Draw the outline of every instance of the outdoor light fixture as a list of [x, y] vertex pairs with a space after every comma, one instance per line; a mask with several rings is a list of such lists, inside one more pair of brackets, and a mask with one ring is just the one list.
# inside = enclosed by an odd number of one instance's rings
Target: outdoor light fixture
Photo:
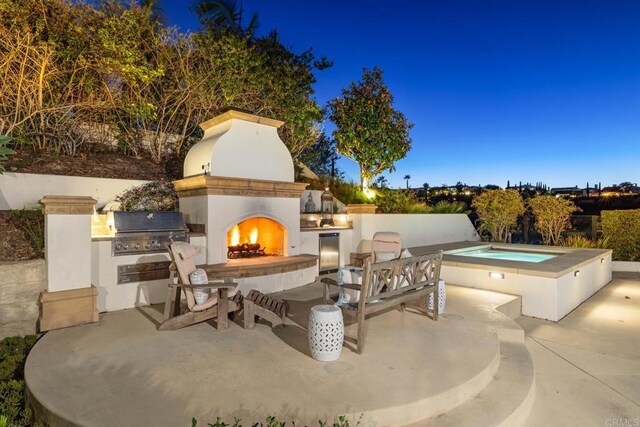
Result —
[[488, 276], [494, 279], [504, 279], [505, 275], [503, 273], [495, 272], [490, 272]]
[[575, 270], [574, 273], [574, 277], [578, 277], [580, 273], [580, 270]]
[[334, 226], [333, 215], [334, 205], [333, 196], [328, 187], [327, 186], [321, 196], [321, 214], [322, 218], [321, 220], [320, 227], [326, 226]]
[[600, 261], [602, 263], [606, 262], [605, 261], [605, 258], [601, 258]]
[[367, 199], [372, 199], [375, 195], [375, 193], [369, 188], [365, 188], [363, 191], [363, 192]]

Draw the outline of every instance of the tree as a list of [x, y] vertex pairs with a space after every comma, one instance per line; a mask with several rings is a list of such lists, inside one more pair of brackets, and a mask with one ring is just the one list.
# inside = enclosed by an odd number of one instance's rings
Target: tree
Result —
[[406, 179], [406, 188], [409, 189], [409, 181], [411, 177], [409, 174], [405, 175], [403, 178], [405, 181]]
[[329, 118], [337, 126], [333, 134], [337, 142], [337, 149], [339, 153], [355, 161], [360, 167], [361, 188], [367, 188], [372, 178], [386, 170], [393, 171], [395, 162], [405, 157], [411, 146], [410, 130], [413, 126], [402, 113], [394, 109], [392, 94], [384, 82], [381, 69], [376, 67], [371, 70], [364, 69], [361, 81], [351, 83], [349, 87], [342, 90], [342, 95], [329, 101]]
[[385, 189], [388, 188], [388, 182], [387, 178], [382, 175], [380, 175], [372, 184], [373, 187], [381, 189]]
[[201, 23], [206, 27], [234, 31], [246, 35], [251, 35], [258, 26], [258, 17], [257, 13], [253, 13], [247, 27], [243, 28], [242, 20], [244, 11], [242, 5], [242, 0], [240, 2], [233, 0], [196, 0], [192, 8]]
[[329, 177], [333, 178], [342, 174], [335, 168], [335, 163], [338, 159], [338, 155], [335, 149], [335, 140], [329, 138], [326, 134], [322, 133], [318, 141], [303, 151], [299, 158], [300, 161], [308, 167], [316, 174], [320, 177]]
[[480, 224], [480, 231], [488, 231], [491, 235], [492, 241], [499, 242], [506, 242], [510, 232], [517, 223], [518, 216], [522, 215], [525, 210], [525, 206], [519, 193], [515, 190], [487, 190], [475, 198], [472, 205], [476, 210], [479, 217]]
[[299, 54], [283, 45], [275, 32], [259, 37], [215, 27], [206, 27], [192, 34], [180, 34], [176, 28], [164, 26], [157, 14], [157, 0], [103, 1], [88, 4], [63, 0], [0, 0], [0, 89], [0, 134], [13, 137], [12, 145], [72, 154], [81, 148], [119, 151], [128, 155], [152, 157], [157, 163], [184, 153], [187, 146], [201, 136], [200, 123], [228, 107], [244, 109], [255, 114], [285, 120], [278, 132], [295, 159], [308, 147], [317, 142], [321, 134], [318, 125], [324, 118], [324, 112], [314, 98], [315, 71], [332, 65], [324, 58], [316, 58], [310, 49]]
[[578, 210], [572, 201], [562, 198], [558, 198], [548, 195], [539, 195], [529, 200], [529, 205], [535, 217], [536, 228], [541, 234], [545, 245], [556, 245], [560, 244], [562, 232], [568, 228], [571, 224], [571, 217], [572, 213]]

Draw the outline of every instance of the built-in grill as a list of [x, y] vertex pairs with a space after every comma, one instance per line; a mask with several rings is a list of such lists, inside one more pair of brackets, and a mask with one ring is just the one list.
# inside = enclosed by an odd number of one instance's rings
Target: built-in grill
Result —
[[178, 212], [114, 212], [114, 225], [116, 232], [112, 245], [112, 254], [116, 256], [167, 252], [170, 244], [176, 241], [189, 242], [189, 234], [182, 214]]

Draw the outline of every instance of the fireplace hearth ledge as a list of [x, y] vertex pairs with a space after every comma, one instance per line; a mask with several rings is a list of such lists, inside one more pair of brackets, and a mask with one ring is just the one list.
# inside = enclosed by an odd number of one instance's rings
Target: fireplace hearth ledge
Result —
[[226, 278], [231, 278], [235, 279], [253, 277], [275, 275], [304, 269], [317, 266], [318, 256], [309, 254], [302, 254], [295, 256], [267, 256], [254, 258], [232, 259], [225, 263], [197, 266], [206, 270], [209, 280], [218, 280]]

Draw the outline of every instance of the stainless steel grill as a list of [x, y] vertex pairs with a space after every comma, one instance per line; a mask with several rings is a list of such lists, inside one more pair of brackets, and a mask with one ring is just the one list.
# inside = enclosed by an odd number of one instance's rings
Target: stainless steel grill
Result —
[[116, 232], [112, 245], [112, 254], [116, 256], [138, 254], [158, 253], [167, 252], [170, 244], [176, 241], [189, 242], [189, 233], [182, 214], [178, 212], [114, 212], [114, 225]]

